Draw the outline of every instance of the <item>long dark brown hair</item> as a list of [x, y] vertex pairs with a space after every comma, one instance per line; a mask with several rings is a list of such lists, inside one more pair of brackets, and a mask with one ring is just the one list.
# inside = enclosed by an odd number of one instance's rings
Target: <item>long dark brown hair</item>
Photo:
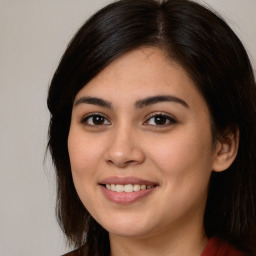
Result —
[[51, 115], [49, 130], [49, 147], [56, 170], [57, 184], [57, 215], [59, 223], [70, 243], [76, 247], [81, 247], [81, 255], [108, 255], [110, 248], [109, 243], [108, 232], [98, 224], [88, 212], [78, 196], [73, 183], [67, 144], [73, 101], [77, 92], [102, 70], [114, 60], [126, 52], [144, 45], [159, 47], [167, 53], [170, 59], [177, 61], [187, 72], [208, 104], [212, 119], [212, 130], [214, 138], [222, 134], [223, 130], [231, 124], [239, 127], [240, 135], [239, 150], [235, 160], [228, 170], [220, 173], [212, 173], [204, 221], [205, 232], [208, 237], [216, 236], [230, 243], [249, 254], [254, 254], [256, 250], [256, 87], [252, 68], [247, 54], [240, 40], [225, 22], [218, 15], [196, 3], [188, 0], [169, 0], [165, 1], [143, 0], [122, 0], [113, 3], [100, 10], [83, 25], [71, 41], [61, 60], [52, 80], [49, 90], [48, 105]]

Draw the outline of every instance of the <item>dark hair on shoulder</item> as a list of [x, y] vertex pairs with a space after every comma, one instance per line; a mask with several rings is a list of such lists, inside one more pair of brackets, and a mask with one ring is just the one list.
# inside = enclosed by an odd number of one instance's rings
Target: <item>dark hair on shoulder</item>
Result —
[[49, 130], [49, 147], [56, 170], [57, 184], [57, 215], [59, 223], [70, 243], [77, 247], [81, 247], [81, 254], [92, 255], [106, 255], [110, 251], [108, 233], [90, 215], [79, 199], [74, 186], [72, 178], [67, 143], [73, 103], [75, 96], [89, 81], [114, 60], [126, 52], [141, 46], [154, 46], [159, 47], [167, 53], [170, 58], [178, 62], [187, 72], [207, 102], [211, 114], [213, 137], [223, 136], [225, 129], [231, 125], [239, 126], [240, 136], [239, 149], [236, 159], [229, 169], [220, 173], [212, 173], [204, 220], [205, 232], [208, 237], [217, 236], [249, 254], [255, 254], [256, 250], [256, 103], [256, 86], [252, 66], [243, 45], [235, 34], [225, 22], [217, 14], [194, 2], [187, 0], [168, 0], [164, 1], [148, 0], [120, 0], [109, 5], [99, 11], [84, 24], [73, 38], [62, 58], [50, 85], [48, 99], [48, 105], [51, 115]]

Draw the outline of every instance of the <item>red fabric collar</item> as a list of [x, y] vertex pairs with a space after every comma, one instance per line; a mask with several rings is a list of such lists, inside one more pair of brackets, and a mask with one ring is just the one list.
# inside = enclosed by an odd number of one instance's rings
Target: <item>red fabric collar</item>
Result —
[[201, 255], [202, 256], [246, 256], [243, 252], [239, 251], [232, 246], [225, 242], [220, 240], [220, 239], [213, 237], [214, 238], [210, 238], [204, 250]]

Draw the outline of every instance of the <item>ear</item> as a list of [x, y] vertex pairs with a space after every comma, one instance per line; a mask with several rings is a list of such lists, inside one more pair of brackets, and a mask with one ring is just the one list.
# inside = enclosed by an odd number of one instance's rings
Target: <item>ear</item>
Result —
[[220, 139], [218, 139], [216, 144], [213, 165], [212, 170], [216, 172], [220, 172], [225, 170], [229, 168], [235, 159], [238, 151], [239, 141], [239, 129], [236, 125], [231, 127], [227, 128], [224, 134], [220, 136]]

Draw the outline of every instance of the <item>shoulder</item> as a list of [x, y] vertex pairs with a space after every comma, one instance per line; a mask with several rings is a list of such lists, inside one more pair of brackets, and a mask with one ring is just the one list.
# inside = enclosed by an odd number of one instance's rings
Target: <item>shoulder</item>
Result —
[[210, 238], [201, 256], [246, 256], [246, 254], [238, 250], [237, 249], [226, 242], [223, 241], [215, 237], [211, 238]]

